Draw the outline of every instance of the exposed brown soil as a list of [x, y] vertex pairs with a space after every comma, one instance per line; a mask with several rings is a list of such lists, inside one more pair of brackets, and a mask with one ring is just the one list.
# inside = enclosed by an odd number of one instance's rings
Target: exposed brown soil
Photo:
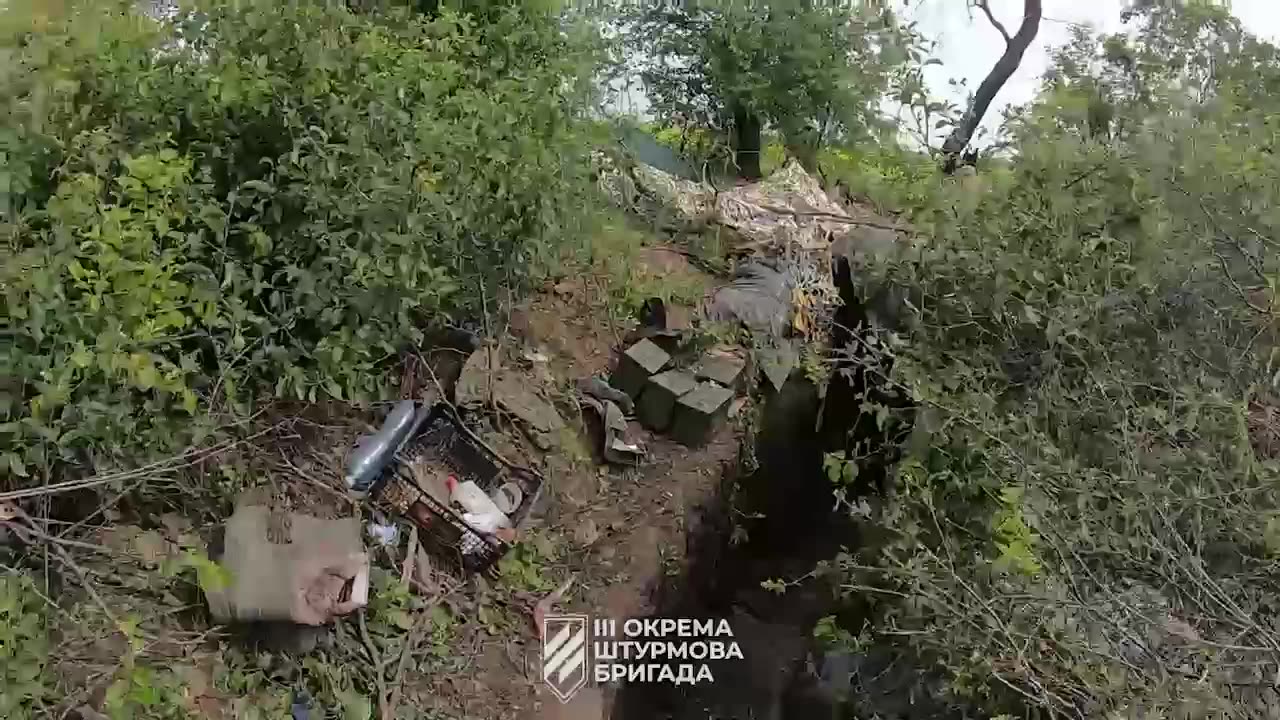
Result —
[[[681, 571], [696, 509], [712, 498], [738, 452], [738, 432], [731, 424], [705, 447], [693, 451], [632, 423], [631, 435], [645, 444], [649, 456], [639, 468], [601, 465], [590, 450], [599, 440], [594, 426], [563, 396], [559, 404], [572, 432], [559, 447], [543, 454], [514, 434], [507, 434], [508, 450], [541, 470], [551, 487], [541, 513], [532, 519], [529, 529], [556, 550], [556, 577], [574, 576], [574, 585], [557, 610], [623, 619], [652, 612], [665, 580]], [[466, 679], [437, 677], [422, 688], [426, 705], [470, 718], [598, 718], [608, 694], [589, 693], [565, 707], [542, 687], [538, 668], [539, 640], [531, 622], [525, 622], [512, 635], [492, 637], [475, 627], [460, 645], [477, 649]], [[564, 388], [576, 380], [594, 374], [608, 375], [617, 345], [616, 337], [635, 324], [608, 317], [601, 288], [588, 279], [566, 279], [548, 285], [512, 314], [509, 357], [530, 349], [548, 355], [549, 386]], [[646, 251], [646, 266], [662, 272], [696, 273], [681, 254], [670, 250]]]
[[[416, 717], [591, 719], [606, 717], [610, 693], [591, 690], [566, 707], [543, 689], [538, 668], [539, 643], [530, 612], [545, 590], [573, 576], [573, 586], [554, 610], [624, 618], [653, 613], [664, 590], [684, 569], [688, 538], [696, 531], [698, 508], [712, 500], [737, 457], [740, 431], [733, 421], [705, 447], [693, 450], [633, 425], [629, 430], [649, 451], [639, 467], [618, 467], [600, 462], [598, 425], [580, 412], [572, 394], [575, 381], [594, 375], [608, 376], [623, 338], [636, 325], [633, 318], [619, 317], [618, 287], [611, 298], [604, 273], [580, 273], [549, 282], [511, 312], [505, 324], [492, 330], [505, 366], [524, 369], [532, 387], [557, 406], [568, 428], [549, 450], [538, 450], [510, 417], [490, 412], [482, 437], [504, 457], [539, 469], [548, 483], [524, 536], [552, 559], [539, 569], [545, 584], [537, 589], [510, 586], [494, 579], [454, 578], [463, 585], [442, 600], [457, 621], [442, 659], [419, 654], [406, 664], [400, 707], [413, 709]], [[168, 508], [110, 506], [76, 535], [105, 548], [98, 558], [81, 560], [105, 602], [118, 617], [140, 617], [147, 640], [138, 662], [175, 670], [182, 679], [184, 701], [193, 716], [215, 719], [238, 717], [250, 706], [278, 705], [292, 683], [307, 679], [298, 662], [277, 657], [269, 674], [283, 672], [271, 699], [214, 687], [234, 655], [241, 664], [254, 653], [221, 629], [211, 629], [195, 586], [182, 597], [172, 596], [173, 580], [160, 571], [180, 556], [180, 547], [203, 545], [240, 494], [278, 509], [330, 518], [350, 514], [355, 507], [340, 489], [346, 455], [360, 434], [371, 431], [387, 409], [355, 410], [340, 403], [309, 405], [280, 403], [257, 421], [274, 429], [214, 461], [192, 468], [176, 485]], [[70, 706], [101, 707], [105, 690], [121, 668], [125, 639], [102, 622], [82, 623], [76, 636], [65, 636], [53, 670]], [[689, 289], [713, 288], [715, 280], [692, 267], [682, 252], [656, 246], [637, 252], [631, 292], [673, 279], [687, 298]], [[454, 349], [424, 354], [443, 384], [451, 385], [467, 353]], [[433, 382], [418, 361], [405, 371], [404, 392], [416, 395]], [[667, 302], [669, 319], [687, 327], [693, 303]], [[398, 573], [400, 559], [379, 548], [372, 555], [382, 568]], [[86, 608], [96, 604], [73, 577], [65, 585]], [[324, 642], [356, 642], [334, 629]], [[198, 509], [187, 518], [161, 512]]]

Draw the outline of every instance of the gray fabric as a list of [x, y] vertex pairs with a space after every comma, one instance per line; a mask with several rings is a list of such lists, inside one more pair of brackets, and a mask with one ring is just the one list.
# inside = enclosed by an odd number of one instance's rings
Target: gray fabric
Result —
[[790, 320], [792, 286], [786, 275], [761, 262], [752, 262], [740, 266], [732, 283], [717, 290], [711, 300], [707, 315], [713, 321], [739, 321], [754, 333], [776, 340], [782, 338], [788, 328]]
[[699, 180], [698, 175], [691, 164], [681, 159], [675, 150], [658, 142], [655, 137], [639, 129], [629, 128], [621, 132], [621, 143], [634, 157], [639, 162], [680, 178], [688, 180]]

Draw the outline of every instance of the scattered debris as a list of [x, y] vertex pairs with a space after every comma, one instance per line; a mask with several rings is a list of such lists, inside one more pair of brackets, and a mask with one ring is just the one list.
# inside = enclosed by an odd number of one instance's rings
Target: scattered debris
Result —
[[634, 403], [631, 397], [624, 392], [615, 388], [602, 378], [594, 376], [577, 382], [577, 388], [580, 392], [601, 401], [609, 401], [615, 403], [627, 415], [634, 414]]
[[518, 484], [511, 482], [507, 482], [498, 488], [492, 496], [493, 501], [500, 511], [508, 515], [516, 511], [522, 503], [523, 499], [523, 491]]
[[450, 476], [448, 482], [451, 502], [463, 508], [462, 520], [469, 526], [484, 535], [492, 535], [500, 528], [512, 528], [510, 519], [487, 494], [473, 481], [459, 482], [456, 477]]
[[[405, 464], [417, 487], [423, 490], [434, 500], [443, 505], [447, 505], [450, 500], [448, 485], [449, 469], [428, 456], [419, 455]], [[388, 491], [403, 490], [401, 486], [388, 487]], [[392, 498], [398, 502], [401, 498]]]
[[610, 380], [610, 384], [635, 399], [639, 397], [649, 377], [665, 369], [671, 361], [671, 357], [668, 353], [647, 338], [634, 344], [624, 352]]
[[385, 523], [376, 521], [372, 521], [367, 524], [366, 529], [368, 536], [374, 541], [382, 546], [387, 547], [395, 545], [399, 535], [399, 529], [397, 525], [393, 523]]
[[[616, 403], [610, 400], [603, 400], [591, 395], [585, 394], [580, 397], [580, 404], [592, 409], [601, 420], [603, 429], [602, 448], [602, 456], [606, 462], [622, 464], [636, 464], [645, 456], [645, 450], [641, 444], [626, 441], [628, 425], [623, 412]], [[626, 401], [631, 402], [629, 396]]]
[[311, 714], [311, 699], [306, 690], [301, 689], [294, 692], [290, 707], [291, 713], [291, 720], [310, 720]]
[[546, 615], [554, 609], [555, 604], [560, 603], [576, 579], [576, 574], [569, 577], [555, 590], [545, 596], [535, 604], [533, 612], [533, 622], [539, 638], [543, 639], [543, 621]]
[[457, 404], [464, 407], [484, 404], [487, 398], [491, 397], [494, 404], [522, 421], [529, 433], [531, 439], [541, 450], [547, 450], [556, 445], [560, 431], [565, 427], [565, 423], [553, 405], [539, 396], [524, 374], [509, 369], [497, 367], [490, 371], [489, 348], [482, 348], [474, 353], [464, 367], [457, 389]]
[[369, 561], [360, 543], [359, 528], [354, 518], [327, 520], [299, 514], [286, 514], [283, 523], [273, 523], [271, 511], [263, 505], [241, 505], [226, 523], [224, 551], [218, 562], [229, 571], [225, 582], [205, 588], [211, 612], [219, 622], [244, 621], [289, 621], [304, 625], [322, 625], [367, 604]]
[[[397, 461], [375, 481], [369, 493], [376, 508], [411, 520], [420, 529], [419, 538], [425, 549], [435, 556], [461, 562], [464, 569], [481, 572], [496, 562], [516, 539], [519, 523], [528, 516], [541, 491], [542, 479], [530, 469], [513, 466], [501, 459], [490, 447], [465, 428], [452, 406], [438, 404], [397, 456]], [[502, 501], [516, 506], [509, 513], [499, 506]]]
[[577, 526], [574, 532], [575, 541], [580, 545], [585, 547], [593, 544], [599, 539], [600, 535], [597, 525], [594, 520], [588, 518]]

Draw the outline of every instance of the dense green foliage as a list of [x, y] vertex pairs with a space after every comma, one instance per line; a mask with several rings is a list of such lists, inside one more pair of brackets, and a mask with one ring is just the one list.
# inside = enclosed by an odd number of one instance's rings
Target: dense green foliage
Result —
[[875, 552], [844, 558], [847, 586], [871, 590], [876, 612], [859, 641], [907, 645], [945, 678], [945, 698], [995, 714], [1082, 718], [1265, 717], [1277, 704], [1280, 493], [1275, 402], [1277, 237], [1280, 232], [1280, 165], [1273, 154], [1280, 62], [1275, 49], [1248, 36], [1224, 10], [1200, 2], [1139, 8], [1132, 37], [1078, 38], [1060, 57], [1039, 99], [1011, 125], [1012, 155], [977, 191], [948, 180], [912, 213], [925, 238], [920, 250], [887, 269], [890, 280], [910, 286], [918, 322], [910, 333], [886, 343], [895, 358], [888, 381], [920, 408], [898, 469], [895, 495], [880, 520], [891, 539]]
[[0, 577], [0, 715], [11, 720], [26, 720], [34, 716], [34, 709], [42, 705], [47, 698], [48, 691], [42, 680], [49, 653], [45, 607], [32, 588], [31, 579], [3, 573]]
[[452, 315], [476, 317], [502, 286], [513, 290], [571, 234], [587, 187], [583, 133], [594, 50], [590, 38], [548, 11], [487, 2], [483, 18], [444, 9], [430, 16], [402, 11], [352, 13], [335, 3], [262, 2], [189, 4], [162, 22], [140, 15], [127, 4], [82, 3], [34, 33], [10, 20], [0, 50], [10, 59], [0, 71], [3, 226], [0, 323], [11, 330], [0, 341], [0, 434], [7, 450], [0, 465], [20, 477], [62, 459], [82, 462], [143, 443], [164, 450], [200, 439], [210, 409], [243, 417], [263, 389], [278, 397], [362, 399], [382, 391], [386, 364], [430, 326]]
[[[1051, 718], [1260, 717], [1280, 706], [1280, 396], [1278, 277], [1280, 50], [1249, 35], [1217, 3], [1141, 1], [1128, 12], [1134, 32], [1107, 38], [1080, 31], [1058, 52], [1036, 100], [1011, 120], [1007, 155], [986, 165], [976, 183], [941, 178], [928, 156], [871, 141], [884, 91], [917, 108], [921, 136], [955, 110], [926, 97], [915, 40], [884, 13], [777, 3], [754, 9], [734, 2], [645, 10], [629, 17], [666, 144], [711, 157], [748, 121], [770, 165], [787, 150], [805, 155], [851, 192], [910, 216], [921, 242], [877, 272], [906, 289], [914, 322], [854, 345], [848, 357], [914, 409], [861, 406], [881, 424], [910, 430], [880, 513], [857, 506], [884, 541], [838, 559], [840, 585], [871, 606], [864, 628], [818, 624], [826, 641], [903, 650], [944, 683], [924, 691], [985, 714]], [[597, 38], [556, 13], [557, 2], [364, 2], [357, 13], [335, 3], [199, 2], [159, 21], [122, 4], [83, 2], [33, 28], [9, 8], [0, 32], [0, 487], [46, 481], [60, 462], [90, 466], [197, 443], [220, 424], [243, 420], [267, 397], [368, 399], [384, 392], [387, 365], [434, 323], [478, 315], [523, 283], [571, 237], [589, 197], [586, 156]], [[9, 673], [0, 706], [19, 718], [40, 700], [44, 617], [29, 587], [0, 577], [0, 674]], [[120, 715], [167, 702], [175, 683], [128, 669], [109, 698]], [[658, 292], [621, 250], [597, 264], [610, 276], [630, 281], [625, 309]], [[826, 469], [843, 488], [856, 487], [861, 458], [830, 456]], [[533, 592], [546, 590], [519, 553], [509, 558]]]

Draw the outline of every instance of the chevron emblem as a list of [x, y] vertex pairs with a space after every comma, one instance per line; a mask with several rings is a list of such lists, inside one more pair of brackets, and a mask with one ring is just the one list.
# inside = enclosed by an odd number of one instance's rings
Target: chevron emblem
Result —
[[546, 615], [541, 627], [543, 647], [542, 658], [544, 681], [561, 702], [565, 703], [586, 684], [588, 673], [588, 618], [584, 615]]

